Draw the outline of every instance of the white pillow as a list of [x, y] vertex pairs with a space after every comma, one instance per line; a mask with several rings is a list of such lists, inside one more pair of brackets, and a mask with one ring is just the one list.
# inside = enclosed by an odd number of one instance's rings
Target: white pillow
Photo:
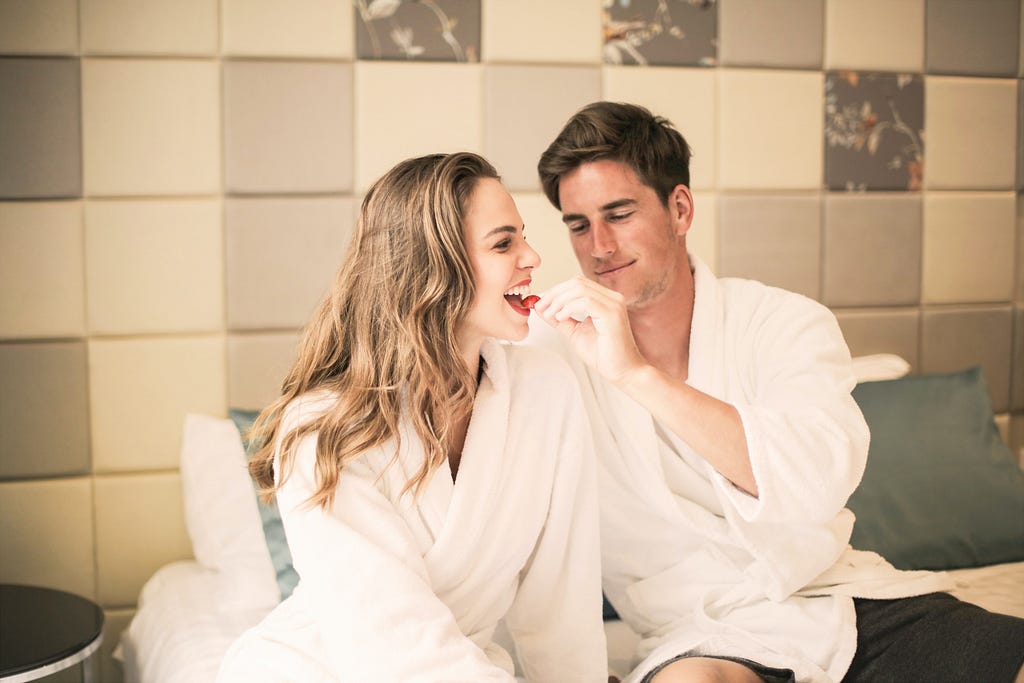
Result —
[[910, 364], [900, 356], [893, 354], [874, 354], [856, 357], [852, 359], [853, 369], [858, 383], [876, 381], [898, 379], [908, 374], [910, 369]]
[[253, 485], [247, 470], [245, 454], [239, 433], [232, 421], [203, 415], [186, 414], [180, 463], [186, 524], [196, 560], [205, 567], [223, 572], [224, 600], [233, 603], [241, 600], [241, 606], [253, 607], [276, 604], [280, 598], [276, 577], [264, 536]]

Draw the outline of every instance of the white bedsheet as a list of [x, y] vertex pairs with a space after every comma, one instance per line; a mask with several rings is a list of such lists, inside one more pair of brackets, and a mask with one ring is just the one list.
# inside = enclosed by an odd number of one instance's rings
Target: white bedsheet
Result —
[[[147, 582], [140, 596], [138, 613], [122, 635], [117, 654], [123, 660], [126, 682], [131, 683], [213, 683], [221, 658], [231, 643], [243, 632], [258, 622], [270, 610], [262, 609], [243, 610], [223, 606], [219, 596], [225, 595], [224, 582], [229, 579], [192, 561], [181, 561], [164, 566]], [[956, 596], [991, 610], [1024, 618], [1024, 561], [977, 568], [953, 570], [951, 574], [957, 582]], [[633, 665], [632, 654], [638, 638], [624, 623], [615, 621], [606, 623], [610, 669], [620, 675]]]

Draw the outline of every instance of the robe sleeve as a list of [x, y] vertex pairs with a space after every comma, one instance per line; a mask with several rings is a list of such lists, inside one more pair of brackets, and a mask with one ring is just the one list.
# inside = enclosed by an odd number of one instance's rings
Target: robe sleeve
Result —
[[605, 682], [608, 676], [605, 636], [602, 619], [600, 535], [598, 522], [596, 468], [592, 437], [575, 380], [568, 367], [561, 365], [562, 374], [555, 377], [567, 395], [564, 399], [555, 398], [550, 406], [534, 406], [535, 414], [547, 414], [551, 421], [562, 425], [557, 445], [547, 456], [556, 460], [548, 513], [534, 552], [522, 574], [516, 598], [506, 617], [506, 623], [515, 643], [519, 661], [527, 681], [537, 683]]
[[332, 506], [327, 510], [303, 504], [313, 491], [316, 435], [307, 435], [297, 445], [294, 464], [277, 498], [292, 555], [306, 603], [312, 606], [331, 672], [341, 680], [366, 681], [515, 681], [511, 674], [491, 661], [476, 644], [462, 634], [449, 608], [434, 594], [425, 564], [410, 531], [390, 501], [377, 489], [372, 469], [358, 459], [343, 469]]
[[855, 384], [849, 351], [834, 316], [826, 308], [808, 299], [787, 293], [759, 308], [733, 358], [746, 360], [741, 373], [746, 399], [733, 402], [740, 415], [759, 492], [758, 499], [745, 494], [716, 473], [716, 486], [744, 521], [754, 523], [830, 524], [839, 515], [864, 473], [870, 433], [851, 392]]

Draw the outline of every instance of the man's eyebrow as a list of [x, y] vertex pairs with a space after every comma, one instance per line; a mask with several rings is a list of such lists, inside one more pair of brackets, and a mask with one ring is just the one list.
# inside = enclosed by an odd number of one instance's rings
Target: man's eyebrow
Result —
[[[638, 202], [634, 199], [624, 198], [607, 203], [601, 206], [600, 210], [604, 212], [627, 206], [635, 205]], [[563, 214], [562, 219], [563, 223], [567, 223], [579, 220], [586, 220], [586, 217], [582, 214]]]

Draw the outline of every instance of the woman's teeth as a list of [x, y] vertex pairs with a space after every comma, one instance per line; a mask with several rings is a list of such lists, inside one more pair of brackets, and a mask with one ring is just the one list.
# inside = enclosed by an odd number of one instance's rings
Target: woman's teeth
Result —
[[519, 285], [511, 288], [504, 293], [504, 296], [517, 296], [522, 297], [526, 296], [530, 294], [530, 285]]

